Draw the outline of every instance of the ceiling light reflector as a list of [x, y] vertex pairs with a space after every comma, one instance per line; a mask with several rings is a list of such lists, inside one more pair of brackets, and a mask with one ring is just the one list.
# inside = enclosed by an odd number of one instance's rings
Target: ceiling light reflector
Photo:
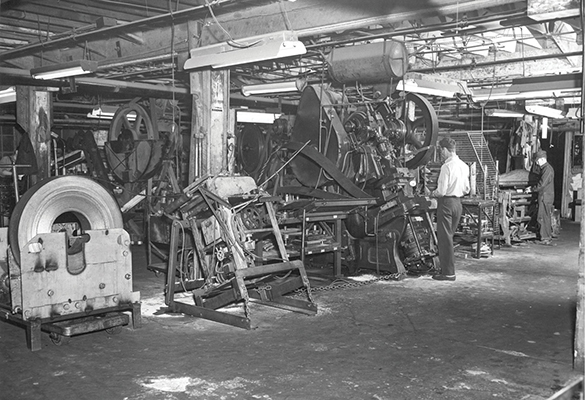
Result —
[[80, 60], [70, 62], [30, 69], [31, 76], [35, 79], [40, 79], [45, 80], [52, 79], [56, 79], [92, 73], [97, 70], [98, 64], [96, 61]]
[[184, 63], [184, 69], [186, 70], [204, 67], [218, 68], [251, 63], [301, 55], [306, 53], [306, 49], [303, 43], [299, 41], [296, 33], [289, 31], [282, 31], [274, 33], [234, 40], [231, 46], [228, 42], [190, 49], [190, 58]]
[[[118, 109], [119, 108], [115, 106], [111, 106], [103, 105], [93, 109], [90, 113], [86, 114], [88, 118], [109, 120], [113, 119], [115, 114]], [[126, 115], [126, 119], [131, 122], [136, 120], [136, 112], [131, 112]]]
[[306, 85], [306, 81], [302, 79], [298, 79], [293, 81], [288, 81], [268, 83], [263, 84], [245, 85], [241, 87], [241, 91], [244, 96], [256, 95], [263, 94], [271, 94], [293, 92], [300, 92], [304, 89]]
[[0, 104], [2, 104], [16, 102], [16, 92], [15, 87], [10, 87], [8, 88], [0, 91]]

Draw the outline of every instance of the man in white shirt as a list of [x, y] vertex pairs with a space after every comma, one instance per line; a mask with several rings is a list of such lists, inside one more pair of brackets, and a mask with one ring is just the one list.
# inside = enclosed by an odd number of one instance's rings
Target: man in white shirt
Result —
[[440, 274], [433, 275], [433, 279], [444, 281], [455, 281], [454, 253], [453, 240], [454, 233], [459, 223], [462, 213], [462, 209], [461, 198], [470, 192], [469, 171], [469, 166], [459, 158], [456, 153], [456, 143], [453, 139], [446, 137], [439, 141], [439, 150], [442, 157], [445, 161], [441, 168], [438, 180], [437, 189], [431, 194], [438, 198], [437, 215], [437, 234], [439, 253], [439, 261], [441, 270]]

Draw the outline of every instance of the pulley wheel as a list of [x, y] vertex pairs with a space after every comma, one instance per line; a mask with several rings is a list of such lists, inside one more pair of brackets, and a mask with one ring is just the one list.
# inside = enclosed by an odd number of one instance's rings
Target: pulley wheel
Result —
[[432, 156], [438, 136], [439, 128], [438, 118], [434, 109], [430, 102], [425, 98], [417, 94], [407, 92], [402, 112], [402, 119], [406, 125], [407, 132], [403, 142], [404, 148], [405, 164], [407, 168], [414, 169], [421, 165], [426, 164]]
[[107, 162], [115, 178], [122, 183], [133, 183], [146, 180], [155, 175], [162, 165], [164, 143], [159, 140], [159, 135], [146, 110], [138, 104], [130, 103], [119, 108], [113, 117], [108, 134], [108, 140], [105, 144], [105, 153]]
[[251, 176], [256, 178], [265, 163], [268, 156], [268, 146], [265, 134], [263, 132], [256, 124], [248, 124], [243, 128], [238, 137], [237, 150], [238, 160], [243, 170]]
[[[342, 99], [336, 97], [335, 93], [315, 84], [305, 88], [300, 98], [294, 125], [291, 135], [291, 141], [302, 143], [309, 142], [309, 146], [313, 147], [335, 164], [339, 166], [339, 160], [349, 149], [350, 141], [341, 121], [332, 106]], [[331, 179], [324, 176], [321, 166], [301, 152], [290, 164], [292, 171], [299, 182], [306, 186], [315, 187], [328, 183]]]
[[20, 251], [35, 236], [42, 233], [51, 233], [53, 224], [58, 217], [66, 213], [72, 213], [79, 221], [82, 230], [111, 229], [123, 228], [123, 221], [119, 205], [110, 193], [101, 185], [89, 178], [80, 176], [59, 176], [42, 181], [27, 191], [16, 205], [10, 219], [9, 232], [9, 243], [15, 259], [20, 264]]

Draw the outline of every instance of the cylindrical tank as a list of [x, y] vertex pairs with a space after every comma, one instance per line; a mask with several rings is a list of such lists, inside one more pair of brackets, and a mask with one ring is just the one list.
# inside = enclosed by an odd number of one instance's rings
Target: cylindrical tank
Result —
[[352, 83], [357, 81], [361, 83], [376, 83], [387, 82], [394, 78], [400, 78], [407, 72], [408, 66], [408, 56], [406, 48], [402, 42], [389, 41], [378, 42], [362, 45], [347, 46], [333, 49], [329, 55], [328, 64], [328, 69], [330, 77], [334, 80], [340, 83]]

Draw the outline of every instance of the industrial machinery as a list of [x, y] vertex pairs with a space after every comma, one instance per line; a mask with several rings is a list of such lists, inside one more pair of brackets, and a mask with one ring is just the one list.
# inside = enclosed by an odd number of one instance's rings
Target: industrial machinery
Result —
[[[211, 178], [200, 179], [188, 187], [188, 195], [165, 208], [166, 215], [173, 215], [168, 259], [165, 301], [172, 312], [180, 312], [247, 329], [251, 329], [251, 318], [250, 303], [253, 302], [310, 315], [316, 314], [317, 307], [312, 300], [309, 281], [302, 261], [290, 259], [284, 240], [285, 235], [277, 221], [273, 203], [275, 199], [260, 191], [251, 177], [233, 176], [218, 176]], [[224, 312], [217, 309], [235, 303], [243, 303], [244, 316]], [[307, 301], [284, 296], [288, 293], [298, 289], [306, 290]], [[176, 299], [176, 293], [192, 292], [193, 304], [185, 303], [184, 298]], [[271, 256], [264, 254], [262, 249], [269, 243], [276, 249]]]
[[106, 160], [115, 179], [123, 183], [133, 183], [146, 180], [159, 171], [162, 164], [163, 156], [166, 150], [164, 141], [160, 140], [158, 127], [154, 125], [146, 109], [136, 103], [130, 103], [119, 108], [113, 117], [108, 134], [108, 140], [105, 144], [105, 150]]
[[0, 314], [3, 319], [25, 327], [27, 334], [27, 345], [33, 351], [41, 349], [41, 331], [48, 332], [53, 343], [62, 344], [74, 335], [101, 330], [114, 334], [130, 321], [127, 311], [131, 314], [132, 326], [137, 329], [141, 323], [139, 293], [132, 291], [132, 266], [129, 234], [122, 228], [123, 223], [118, 204], [106, 189], [91, 179], [80, 176], [60, 176], [45, 180], [29, 189], [15, 206], [8, 228], [0, 228], [0, 250], [4, 251], [0, 263]]
[[[301, 192], [304, 197], [327, 198], [335, 197], [374, 200], [374, 204], [357, 208], [343, 219], [350, 239], [349, 258], [355, 258], [354, 266], [401, 273], [424, 273], [436, 268], [436, 240], [430, 214], [432, 202], [424, 196], [426, 182], [421, 175], [422, 168], [433, 156], [438, 134], [438, 119], [430, 101], [414, 93], [396, 93], [384, 96], [374, 89], [367, 90], [358, 85], [341, 89], [325, 85], [309, 85], [303, 91], [288, 141], [281, 146], [289, 150], [290, 165], [283, 169], [284, 177], [279, 181], [285, 184], [276, 191], [283, 194], [291, 193], [296, 199]], [[265, 153], [265, 149], [279, 148], [274, 145], [267, 145], [260, 132], [249, 129], [240, 138], [239, 148], [244, 150], [243, 166], [258, 171], [276, 169], [258, 162], [265, 159], [268, 164], [276, 158]], [[344, 63], [337, 65], [336, 76], [340, 79], [351, 73], [344, 69], [352, 66]]]

